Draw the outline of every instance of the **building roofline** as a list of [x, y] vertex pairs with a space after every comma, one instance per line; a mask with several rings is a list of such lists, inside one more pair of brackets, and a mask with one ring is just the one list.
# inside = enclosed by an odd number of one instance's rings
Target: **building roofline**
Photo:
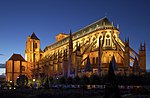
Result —
[[[104, 17], [98, 20], [93, 23], [90, 24], [86, 26], [81, 29], [80, 29], [77, 31], [72, 33], [73, 37], [73, 41], [75, 38], [76, 40], [75, 35], [85, 30], [86, 29], [87, 29], [99, 23], [100, 22], [104, 23], [102, 22], [105, 21], [109, 22], [107, 24], [107, 25], [103, 25], [103, 24], [99, 26], [99, 28], [110, 27], [116, 28], [110, 23], [110, 21], [106, 18], [108, 17]], [[61, 40], [57, 42], [55, 42], [50, 45], [45, 47], [44, 52], [46, 49], [47, 48], [51, 47], [56, 44], [62, 43], [60, 42], [66, 40], [66, 43], [68, 39], [69, 42], [69, 36], [68, 36], [66, 37]], [[90, 32], [92, 32], [91, 30]], [[107, 20], [105, 20], [105, 19], [106, 19]], [[109, 24], [110, 25], [108, 25], [108, 24]], [[96, 28], [96, 27], [95, 26], [95, 28]], [[85, 34], [86, 34], [86, 33], [85, 32]], [[81, 36], [82, 36], [82, 35], [81, 34]], [[58, 45], [56, 45], [56, 46], [57, 46]]]

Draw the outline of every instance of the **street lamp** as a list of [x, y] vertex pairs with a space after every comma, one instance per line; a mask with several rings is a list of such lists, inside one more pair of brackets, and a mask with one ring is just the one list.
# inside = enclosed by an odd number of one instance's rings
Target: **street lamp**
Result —
[[35, 79], [33, 79], [33, 82], [35, 82]]

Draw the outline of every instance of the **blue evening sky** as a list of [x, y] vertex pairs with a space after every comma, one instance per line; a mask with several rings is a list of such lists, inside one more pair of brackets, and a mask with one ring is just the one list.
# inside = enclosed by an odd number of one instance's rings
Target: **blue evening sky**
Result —
[[131, 47], [138, 52], [140, 42], [146, 42], [147, 50], [147, 68], [150, 68], [150, 39], [149, 41], [150, 35], [150, 0], [0, 0], [0, 54], [5, 54], [6, 56], [0, 56], [0, 63], [5, 63], [10, 57], [14, 53], [20, 53], [23, 57], [27, 38], [27, 36], [32, 34], [34, 31], [38, 37], [41, 41], [41, 49], [43, 50], [46, 46], [51, 44], [55, 42], [55, 37], [58, 33], [62, 32], [69, 33], [70, 28], [74, 32], [106, 16], [111, 22], [113, 21], [115, 25], [120, 24], [120, 33], [121, 31], [120, 38], [123, 40], [128, 37], [130, 38]]

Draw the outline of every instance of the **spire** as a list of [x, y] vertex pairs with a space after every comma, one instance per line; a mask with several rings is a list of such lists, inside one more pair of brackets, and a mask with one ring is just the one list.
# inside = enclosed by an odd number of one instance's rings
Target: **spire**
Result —
[[144, 44], [140, 43], [140, 49], [138, 50], [142, 51], [145, 51], [146, 49], [146, 45], [144, 41]]
[[90, 60], [89, 56], [88, 55], [87, 60], [85, 67], [85, 72], [93, 71], [92, 70]]
[[129, 36], [127, 41], [128, 41], [129, 44]]
[[73, 43], [72, 38], [72, 36], [73, 38], [72, 33], [70, 29], [70, 33], [69, 42], [69, 49], [73, 49]]
[[113, 54], [112, 61], [112, 66], [114, 71], [117, 70], [117, 66], [116, 61], [114, 56]]
[[119, 29], [119, 24], [117, 24], [117, 29]]
[[126, 36], [125, 38], [125, 43], [126, 41]]
[[144, 52], [146, 49], [146, 43], [144, 41]]
[[112, 25], [113, 27], [113, 22], [111, 23]]
[[142, 50], [142, 41], [140, 44], [140, 50]]
[[69, 78], [71, 74], [70, 71], [71, 73], [72, 61], [72, 57], [71, 59], [72, 55], [73, 47], [72, 34], [71, 30], [70, 30], [69, 43], [69, 51], [68, 64], [68, 76]]
[[34, 31], [31, 36], [31, 40], [32, 39], [40, 40], [39, 39], [35, 34]]
[[112, 63], [113, 61], [111, 61], [109, 67], [108, 73], [107, 82], [104, 92], [104, 94], [103, 98], [121, 98], [121, 95], [116, 81], [116, 77], [114, 72], [112, 64], [113, 65], [113, 63]]
[[110, 61], [109, 69], [108, 70], [108, 74], [107, 83], [114, 84], [115, 84], [116, 80], [116, 77], [114, 72], [113, 65], [112, 61]]
[[125, 46], [128, 47], [129, 45], [129, 37], [126, 39], [125, 37]]

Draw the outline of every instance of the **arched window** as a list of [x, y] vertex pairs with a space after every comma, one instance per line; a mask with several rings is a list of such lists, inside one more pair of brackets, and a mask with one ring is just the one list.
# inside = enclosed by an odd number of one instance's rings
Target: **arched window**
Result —
[[103, 36], [101, 34], [97, 39], [97, 45], [99, 48], [99, 38], [100, 40], [101, 46], [103, 43]]
[[32, 44], [35, 46], [33, 46], [34, 50], [37, 49], [37, 43]]
[[106, 46], [110, 46], [110, 35], [108, 33], [106, 36]]
[[85, 43], [85, 48], [87, 48], [90, 43], [89, 44], [89, 40], [86, 40]]

